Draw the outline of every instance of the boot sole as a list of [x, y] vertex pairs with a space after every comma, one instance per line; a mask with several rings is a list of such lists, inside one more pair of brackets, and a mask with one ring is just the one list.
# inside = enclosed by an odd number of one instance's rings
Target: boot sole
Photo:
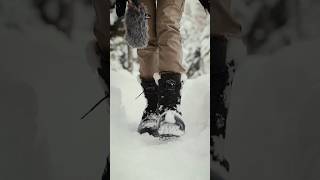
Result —
[[159, 137], [159, 133], [158, 133], [157, 129], [149, 128], [145, 128], [141, 130], [138, 132], [141, 134], [149, 133], [148, 134], [155, 137]]

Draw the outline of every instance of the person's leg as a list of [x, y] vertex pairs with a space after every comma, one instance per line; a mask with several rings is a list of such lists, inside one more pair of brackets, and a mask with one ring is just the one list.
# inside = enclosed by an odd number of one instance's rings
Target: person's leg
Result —
[[165, 71], [169, 71], [179, 73], [184, 73], [185, 70], [181, 63], [183, 57], [182, 52], [182, 48], [180, 30], [180, 23], [182, 15], [184, 10], [184, 6], [185, 0], [159, 0], [157, 4], [157, 12], [156, 29], [158, 41], [159, 49], [159, 72]]
[[223, 151], [217, 151], [217, 149], [223, 150], [224, 142], [226, 135], [226, 123], [229, 107], [228, 101], [229, 102], [231, 87], [235, 70], [235, 60], [228, 57], [228, 50], [229, 42], [240, 35], [241, 31], [241, 25], [231, 16], [230, 0], [212, 0], [211, 9], [211, 54], [212, 59], [211, 66], [211, 104], [211, 125], [210, 129], [211, 139], [211, 157], [214, 163], [218, 163], [220, 166], [224, 167], [227, 172], [230, 169], [228, 161], [224, 158]]
[[185, 130], [185, 125], [182, 118], [182, 114], [179, 109], [181, 101], [181, 95], [180, 91], [183, 83], [181, 76], [185, 71], [182, 65], [182, 48], [180, 30], [180, 23], [184, 7], [185, 0], [158, 0], [157, 3], [156, 29], [159, 49], [159, 76], [155, 76], [157, 82], [159, 86], [158, 99], [158, 112], [160, 116], [158, 133], [160, 137], [169, 137], [173, 136], [178, 137], [183, 135]]
[[158, 49], [156, 33], [156, 0], [141, 0], [141, 1], [144, 5], [146, 8], [147, 13], [150, 17], [148, 20], [148, 26], [149, 40], [148, 45], [146, 48], [140, 49], [137, 50], [140, 66], [140, 77], [144, 79], [148, 79], [149, 80], [153, 78], [153, 74], [158, 71]]
[[145, 48], [137, 50], [140, 66], [140, 76], [141, 84], [146, 101], [146, 108], [144, 109], [142, 117], [137, 131], [141, 134], [145, 133], [149, 133], [150, 135], [157, 136], [157, 130], [158, 122], [157, 117], [158, 117], [157, 113], [158, 97], [158, 86], [153, 78], [154, 73], [158, 72], [158, 47], [156, 33], [156, 0], [141, 0], [146, 9], [146, 13], [147, 13], [149, 17], [148, 22], [148, 29], [149, 39], [148, 46]]

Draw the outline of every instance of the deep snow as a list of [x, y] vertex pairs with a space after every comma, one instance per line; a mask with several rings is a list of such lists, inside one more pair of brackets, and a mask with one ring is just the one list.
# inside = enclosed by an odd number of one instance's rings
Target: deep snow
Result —
[[111, 112], [110, 116], [111, 138], [110, 150], [111, 154], [111, 179], [124, 180], [132, 179], [147, 180], [151, 179], [154, 180], [206, 180], [210, 179], [210, 174], [209, 133], [210, 135], [209, 120], [210, 98], [209, 94], [210, 80], [208, 75], [192, 80], [187, 80], [182, 91], [182, 104], [181, 108], [186, 125], [186, 134], [180, 139], [172, 141], [163, 141], [148, 135], [139, 135], [137, 132], [137, 127], [140, 121], [145, 104], [145, 100], [143, 96], [137, 99], [135, 99], [142, 91], [136, 77], [125, 71], [119, 71], [117, 72], [111, 71]]

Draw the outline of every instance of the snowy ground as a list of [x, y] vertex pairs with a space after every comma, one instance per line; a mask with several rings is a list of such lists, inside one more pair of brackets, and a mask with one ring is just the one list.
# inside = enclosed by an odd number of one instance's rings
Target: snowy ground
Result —
[[319, 39], [311, 42], [300, 43], [287, 48], [281, 49], [276, 53], [270, 56], [261, 57], [257, 56], [249, 57], [241, 66], [235, 78], [233, 90], [230, 117], [228, 123], [228, 132], [227, 143], [225, 148], [232, 167], [231, 180], [246, 180], [250, 179], [269, 180], [318, 180], [320, 177], [320, 133], [319, 129], [320, 125], [320, 69]]
[[124, 180], [132, 179], [147, 180], [206, 180], [210, 179], [209, 128], [209, 93], [210, 81], [208, 76], [202, 76], [196, 79], [187, 81], [183, 88], [182, 99], [182, 112], [184, 116], [186, 125], [186, 134], [181, 139], [171, 142], [164, 142], [152, 137], [148, 135], [141, 136], [136, 132], [138, 124], [140, 121], [145, 104], [145, 100], [143, 96], [135, 100], [135, 97], [140, 94], [142, 90], [136, 78], [130, 74], [124, 71], [115, 72], [111, 71], [111, 125], [111, 140], [110, 148], [111, 154], [111, 179]]

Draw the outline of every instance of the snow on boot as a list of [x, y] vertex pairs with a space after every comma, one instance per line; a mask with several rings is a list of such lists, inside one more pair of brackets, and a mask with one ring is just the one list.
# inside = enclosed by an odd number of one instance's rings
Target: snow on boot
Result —
[[160, 137], [178, 137], [182, 136], [185, 132], [185, 125], [182, 118], [182, 114], [180, 110], [179, 110], [181, 102], [181, 95], [180, 91], [182, 87], [183, 82], [181, 79], [181, 74], [172, 72], [164, 72], [155, 75], [156, 82], [159, 86], [158, 99], [159, 97], [158, 106], [158, 112], [160, 116], [158, 133]]
[[158, 87], [154, 79], [150, 79], [152, 80], [142, 80], [141, 85], [143, 89], [144, 94], [147, 101], [147, 105], [143, 113], [141, 122], [140, 123], [138, 127], [138, 131], [140, 134], [147, 133], [154, 136], [158, 136], [158, 131], [157, 133], [158, 127], [158, 121], [159, 117], [157, 112], [158, 98]]

